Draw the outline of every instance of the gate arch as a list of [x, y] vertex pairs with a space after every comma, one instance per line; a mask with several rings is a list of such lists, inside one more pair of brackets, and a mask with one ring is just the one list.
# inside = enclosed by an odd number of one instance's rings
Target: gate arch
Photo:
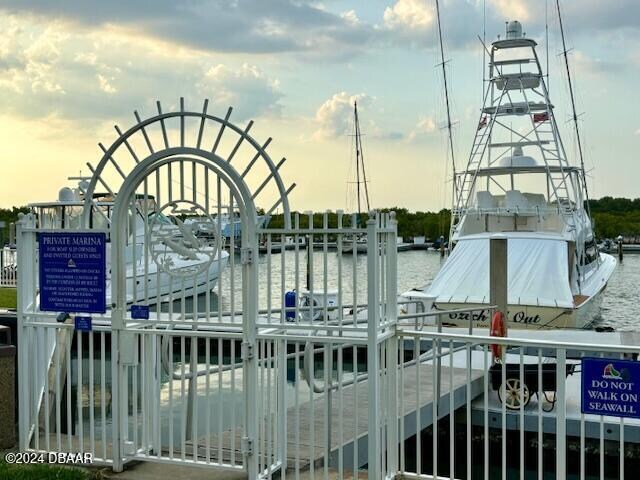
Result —
[[[130, 204], [137, 188], [153, 173], [163, 166], [178, 162], [186, 162], [198, 164], [215, 171], [232, 193], [232, 197], [239, 207], [242, 227], [242, 244], [247, 248], [254, 247], [253, 243], [257, 240], [256, 232], [257, 224], [257, 211], [250, 191], [247, 185], [232, 167], [217, 155], [202, 150], [180, 147], [154, 153], [138, 164], [131, 173], [124, 181], [120, 190], [117, 195], [112, 218], [111, 231], [112, 244], [118, 249], [122, 248], [127, 230], [126, 222]], [[126, 302], [125, 256], [118, 251], [112, 255], [112, 287], [114, 304], [116, 309], [121, 308], [130, 302]], [[192, 154], [198, 158], [183, 157], [184, 154]], [[173, 201], [183, 201], [187, 199], [181, 198]], [[113, 295], [118, 295], [119, 298], [114, 299]]]
[[[185, 111], [184, 99], [180, 98], [180, 111], [163, 112], [160, 101], [156, 102], [158, 114], [142, 120], [137, 110], [133, 112], [137, 123], [124, 132], [116, 124], [114, 128], [118, 136], [108, 148], [99, 142], [103, 154], [97, 165], [86, 163], [92, 175], [85, 189], [85, 207], [83, 219], [85, 227], [90, 224], [91, 206], [95, 206], [94, 196], [97, 192], [96, 188], [103, 188], [112, 196], [116, 194], [125, 180], [142, 158], [162, 152], [173, 151], [179, 154], [184, 149], [211, 153], [225, 159], [230, 165], [233, 160], [236, 166], [240, 162], [238, 153], [247, 144], [249, 152], [243, 169], [234, 168], [244, 180], [252, 172], [258, 180], [252, 186], [248, 182], [255, 203], [259, 204], [266, 196], [268, 184], [273, 184], [277, 198], [266, 212], [270, 213], [280, 206], [283, 210], [286, 228], [290, 227], [290, 212], [288, 194], [296, 187], [295, 182], [286, 188], [278, 171], [287, 160], [283, 157], [276, 165], [266, 150], [272, 140], [271, 136], [261, 145], [249, 133], [254, 123], [251, 119], [243, 130], [229, 120], [233, 110], [230, 106], [223, 118], [208, 113], [208, 99], [204, 100], [202, 111]], [[179, 144], [172, 146], [170, 121], [178, 122]], [[229, 152], [225, 155], [217, 152], [228, 142]], [[210, 150], [204, 150], [203, 145], [208, 140], [212, 146]], [[189, 128], [187, 122], [191, 120], [196, 122]], [[141, 155], [138, 149], [143, 149], [149, 152]], [[190, 133], [193, 146], [188, 146]], [[212, 130], [215, 135], [208, 135]]]

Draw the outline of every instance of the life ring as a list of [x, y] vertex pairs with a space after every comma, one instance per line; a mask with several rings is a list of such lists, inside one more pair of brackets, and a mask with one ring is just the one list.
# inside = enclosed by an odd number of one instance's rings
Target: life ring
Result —
[[[490, 336], [501, 337], [506, 337], [506, 330], [504, 318], [504, 314], [500, 311], [496, 311], [493, 316], [491, 322]], [[498, 344], [493, 344], [490, 346], [494, 361], [502, 360], [503, 346]]]

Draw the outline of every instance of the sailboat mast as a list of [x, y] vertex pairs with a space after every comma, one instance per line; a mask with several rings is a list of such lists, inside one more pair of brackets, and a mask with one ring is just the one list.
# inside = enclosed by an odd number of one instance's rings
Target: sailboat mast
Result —
[[360, 182], [360, 159], [359, 136], [359, 127], [357, 107], [357, 101], [354, 101], [354, 122], [355, 136], [356, 158], [356, 178], [357, 194], [357, 198], [358, 218], [361, 213], [361, 205]]
[[[440, 16], [439, 0], [436, 0], [436, 7], [438, 27], [439, 40], [441, 59], [442, 72], [444, 84], [447, 121], [447, 125], [449, 141], [449, 146], [451, 153], [453, 181], [453, 187], [454, 195], [456, 190], [455, 179], [455, 158], [453, 142], [451, 117], [448, 90], [448, 82], [446, 70], [446, 63], [444, 57], [444, 52], [441, 21]], [[455, 198], [453, 198], [453, 203], [455, 206]]]
[[356, 108], [355, 114], [356, 130], [356, 144], [357, 152], [359, 152], [363, 180], [362, 181], [364, 187], [365, 199], [366, 203], [367, 211], [370, 211], [370, 205], [368, 189], [368, 182], [366, 174], [364, 155], [362, 143], [362, 136], [359, 123], [359, 119]]
[[572, 107], [572, 113], [576, 137], [580, 160], [582, 179], [587, 207], [586, 208], [590, 217], [590, 211], [589, 198], [587, 186], [583, 153], [578, 120], [578, 116], [576, 110], [575, 99], [571, 76], [568, 59], [568, 52], [566, 44], [562, 19], [560, 5], [560, 0], [556, 0], [557, 11], [563, 48], [563, 55], [564, 57], [571, 103]]

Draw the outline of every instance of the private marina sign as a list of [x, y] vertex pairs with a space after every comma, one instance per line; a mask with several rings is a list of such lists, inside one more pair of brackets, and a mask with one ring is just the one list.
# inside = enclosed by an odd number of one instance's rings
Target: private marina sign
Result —
[[83, 313], [106, 313], [106, 233], [80, 232], [41, 232], [39, 239], [40, 310], [45, 311]]
[[616, 360], [604, 358], [582, 358], [582, 413], [620, 417], [629, 417], [640, 418], [640, 362], [625, 360]]

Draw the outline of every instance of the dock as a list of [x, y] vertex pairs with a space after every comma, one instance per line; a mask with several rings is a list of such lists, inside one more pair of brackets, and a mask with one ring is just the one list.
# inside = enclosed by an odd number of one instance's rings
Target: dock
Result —
[[[287, 466], [302, 471], [309, 469], [312, 462], [316, 466], [324, 464], [327, 458], [327, 445], [323, 444], [326, 437], [331, 439], [328, 463], [330, 468], [337, 468], [341, 459], [345, 471], [362, 468], [367, 462], [368, 421], [367, 417], [369, 403], [367, 378], [333, 391], [331, 401], [327, 402], [324, 395], [314, 394], [314, 401], [306, 401], [287, 409]], [[417, 434], [418, 424], [420, 432], [433, 424], [433, 404], [434, 400], [433, 367], [430, 362], [423, 362], [418, 366], [414, 365], [404, 368], [402, 390], [398, 405], [402, 409], [404, 426], [400, 430], [403, 434], [402, 442]], [[440, 370], [442, 377], [438, 406], [438, 420], [450, 415], [451, 392], [453, 392], [453, 411], [482, 394], [484, 373], [480, 370], [471, 371], [469, 388], [471, 395], [467, 399], [467, 371], [463, 368], [450, 368], [442, 366]], [[241, 429], [223, 432], [223, 443], [226, 455], [230, 455], [233, 435], [236, 446], [240, 445]], [[219, 441], [218, 435], [211, 435], [210, 444], [217, 445]], [[205, 445], [207, 437], [200, 437], [197, 445]]]

